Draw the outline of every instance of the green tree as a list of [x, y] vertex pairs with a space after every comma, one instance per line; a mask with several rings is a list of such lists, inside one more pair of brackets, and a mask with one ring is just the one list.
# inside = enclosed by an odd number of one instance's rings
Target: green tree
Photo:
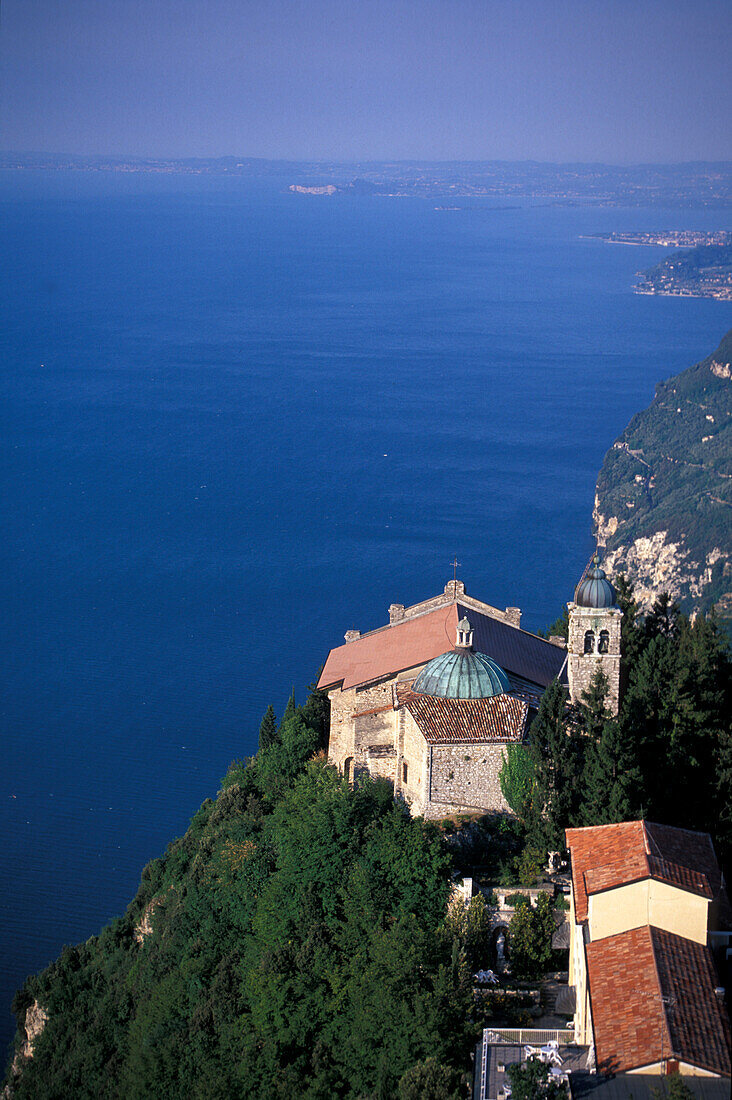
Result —
[[456, 898], [450, 905], [445, 923], [448, 934], [452, 936], [458, 951], [464, 953], [466, 965], [471, 974], [475, 971], [488, 965], [491, 949], [492, 924], [491, 915], [482, 894], [475, 894], [466, 907], [461, 897]]
[[327, 748], [330, 725], [330, 701], [327, 693], [319, 690], [315, 684], [310, 684], [308, 690], [308, 696], [302, 710], [303, 719], [318, 735], [318, 747], [323, 749]]
[[286, 710], [278, 731], [278, 739], [258, 755], [258, 770], [263, 791], [269, 798], [278, 798], [286, 792], [303, 769], [306, 763], [319, 748], [319, 734], [304, 721], [299, 708], [293, 708], [288, 715]]
[[567, 640], [569, 631], [569, 624], [568, 607], [565, 605], [561, 614], [558, 618], [553, 621], [546, 631], [539, 631], [539, 636], [544, 638], [557, 637], [561, 637]]
[[522, 822], [527, 822], [531, 817], [535, 799], [536, 764], [525, 744], [507, 743], [499, 775], [499, 780], [502, 793], [511, 809]]
[[672, 600], [668, 593], [661, 593], [652, 606], [651, 610], [645, 618], [643, 625], [643, 631], [646, 638], [650, 640], [656, 637], [671, 638], [677, 638], [682, 618], [679, 605]]
[[281, 721], [281, 725], [295, 714], [297, 710], [297, 705], [295, 699], [294, 687], [289, 698]]
[[508, 1067], [508, 1074], [511, 1081], [513, 1100], [563, 1100], [569, 1096], [566, 1083], [553, 1081], [550, 1072], [550, 1067], [536, 1058], [531, 1058], [523, 1064], [516, 1063]]
[[640, 813], [639, 791], [642, 785], [642, 776], [637, 760], [636, 747], [622, 723], [609, 716], [602, 727], [598, 741], [588, 745], [585, 753], [583, 798], [579, 814], [579, 822], [583, 825], [596, 825], [613, 823], [635, 819]]
[[612, 579], [616, 594], [616, 603], [623, 613], [621, 621], [621, 651], [625, 668], [633, 667], [642, 646], [643, 630], [639, 618], [639, 605], [635, 599], [633, 585], [624, 575], [620, 574]]
[[638, 811], [636, 795], [641, 779], [634, 742], [628, 737], [623, 724], [613, 717], [606, 708], [608, 681], [599, 667], [588, 689], [574, 710], [573, 715], [577, 730], [582, 739], [583, 776], [581, 801], [577, 821], [583, 825], [596, 825], [628, 820]]
[[408, 1069], [399, 1080], [398, 1091], [399, 1100], [458, 1100], [462, 1095], [460, 1084], [460, 1076], [454, 1067], [439, 1063], [434, 1057], [429, 1057]]
[[260, 751], [265, 751], [278, 740], [278, 733], [276, 719], [274, 709], [270, 703], [261, 721], [259, 732], [259, 738], [258, 743]]
[[535, 908], [528, 903], [517, 906], [509, 925], [509, 959], [512, 973], [518, 977], [532, 979], [542, 977], [550, 967], [552, 959], [552, 939], [555, 929], [555, 925], [551, 900], [548, 893], [539, 894]]
[[697, 1095], [686, 1082], [678, 1070], [667, 1076], [660, 1086], [655, 1087], [651, 1090], [654, 1100], [695, 1100]]
[[549, 686], [542, 697], [536, 717], [532, 723], [529, 733], [530, 749], [535, 771], [535, 796], [527, 827], [530, 842], [544, 851], [564, 848], [564, 829], [574, 823], [581, 795], [582, 758], [580, 740], [573, 723], [569, 722], [567, 689], [555, 679]]
[[729, 714], [732, 710], [732, 669], [728, 641], [713, 618], [698, 617], [692, 624], [686, 616], [676, 612], [668, 599], [659, 599], [646, 625], [644, 643], [634, 666], [629, 669], [628, 683], [621, 707], [620, 720], [623, 735], [637, 748], [637, 760], [641, 778], [639, 794], [649, 818], [715, 833], [724, 810], [716, 774], [722, 763]]
[[538, 882], [543, 872], [546, 861], [546, 852], [542, 849], [528, 843], [517, 857], [515, 862], [516, 874], [519, 885], [528, 887], [533, 886]]

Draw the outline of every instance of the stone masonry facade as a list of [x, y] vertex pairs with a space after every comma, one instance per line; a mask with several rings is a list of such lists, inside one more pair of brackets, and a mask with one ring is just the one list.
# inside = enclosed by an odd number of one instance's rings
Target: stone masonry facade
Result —
[[456, 812], [452, 807], [467, 808], [483, 811], [511, 813], [500, 787], [499, 775], [505, 756], [505, 746], [501, 744], [483, 744], [467, 743], [431, 746], [430, 779], [429, 800], [423, 811], [425, 817], [434, 817]]
[[[400, 704], [396, 689], [400, 682], [414, 680], [424, 665], [385, 674], [382, 666], [380, 678], [348, 687], [334, 686], [327, 689], [331, 705], [329, 759], [351, 781], [361, 773], [386, 778], [405, 799], [415, 814], [437, 819], [462, 812], [511, 812], [500, 789], [499, 775], [505, 755], [505, 742], [486, 731], [485, 737], [464, 742], [422, 731], [406, 706]], [[576, 702], [590, 686], [596, 669], [600, 668], [609, 682], [607, 709], [617, 714], [620, 692], [620, 636], [622, 613], [617, 607], [594, 609], [570, 603], [566, 671], [571, 699]], [[439, 595], [409, 607], [393, 603], [389, 608], [389, 624], [368, 633], [368, 637], [380, 637], [402, 622], [413, 620], [459, 601], [460, 605], [520, 630], [520, 608], [497, 609], [467, 595], [462, 581], [452, 580]], [[363, 637], [358, 629], [346, 632], [346, 651]], [[561, 639], [551, 639], [563, 649]]]
[[[385, 778], [394, 784], [395, 793], [403, 795], [413, 814], [435, 819], [463, 812], [511, 812], [500, 789], [499, 773], [505, 756], [505, 745], [501, 743], [428, 744], [409, 711], [396, 703], [393, 690], [394, 680], [390, 679], [363, 689], [333, 690], [329, 693], [331, 701], [331, 732], [328, 757], [350, 780], [363, 773]], [[413, 679], [416, 669], [399, 678]]]
[[618, 714], [620, 691], [621, 663], [621, 630], [622, 612], [616, 607], [601, 609], [588, 608], [569, 603], [568, 663], [567, 667], [570, 696], [573, 702], [579, 701], [590, 686], [597, 669], [601, 669], [608, 681], [607, 709], [614, 714]]

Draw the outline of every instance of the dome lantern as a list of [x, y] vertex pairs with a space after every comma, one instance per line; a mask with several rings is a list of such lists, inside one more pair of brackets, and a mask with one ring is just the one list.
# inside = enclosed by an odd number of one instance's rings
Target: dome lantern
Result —
[[465, 649], [472, 649], [473, 643], [473, 630], [467, 616], [463, 616], [457, 627], [456, 648]]
[[600, 568], [598, 554], [594, 554], [592, 567], [578, 585], [575, 594], [575, 604], [581, 607], [601, 610], [616, 607], [616, 595], [612, 584], [608, 581], [604, 570]]

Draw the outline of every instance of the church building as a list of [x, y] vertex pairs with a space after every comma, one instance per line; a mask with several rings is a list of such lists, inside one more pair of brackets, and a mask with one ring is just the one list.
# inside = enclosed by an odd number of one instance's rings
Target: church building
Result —
[[329, 759], [350, 780], [362, 773], [388, 778], [415, 814], [435, 819], [463, 812], [509, 812], [500, 788], [499, 775], [508, 743], [523, 744], [544, 690], [555, 678], [567, 685], [572, 699], [579, 699], [599, 666], [609, 681], [608, 707], [617, 712], [620, 688], [620, 611], [615, 605], [615, 592], [595, 558], [569, 605], [569, 638], [544, 639], [521, 628], [521, 610], [515, 606], [501, 610], [468, 595], [463, 581], [450, 580], [441, 594], [410, 607], [391, 604], [388, 624], [366, 633], [349, 629], [343, 644], [330, 652], [317, 686], [329, 694], [331, 708]]

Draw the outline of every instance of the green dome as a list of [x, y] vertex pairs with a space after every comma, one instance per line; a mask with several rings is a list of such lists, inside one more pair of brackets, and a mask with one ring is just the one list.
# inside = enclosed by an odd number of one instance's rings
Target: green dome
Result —
[[575, 602], [578, 606], [595, 609], [604, 609], [614, 607], [616, 603], [616, 595], [612, 584], [607, 580], [605, 572], [599, 566], [598, 554], [593, 557], [593, 566], [577, 587], [575, 594]]
[[511, 686], [505, 673], [488, 655], [468, 649], [455, 649], [436, 657], [427, 664], [414, 682], [413, 689], [417, 693], [445, 698], [468, 699], [488, 698], [511, 691]]

